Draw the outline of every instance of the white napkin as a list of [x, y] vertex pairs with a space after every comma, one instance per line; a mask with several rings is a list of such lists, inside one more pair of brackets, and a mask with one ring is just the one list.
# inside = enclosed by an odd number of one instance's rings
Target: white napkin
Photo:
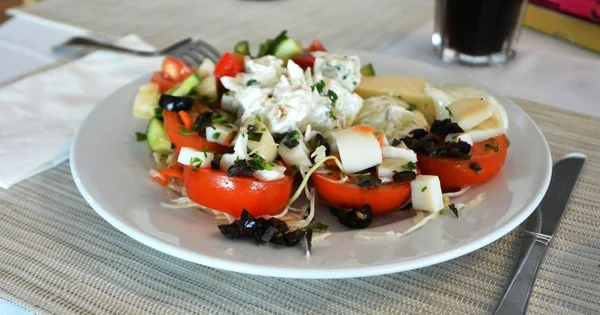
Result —
[[[104, 51], [97, 51], [77, 60], [39, 74], [28, 77], [0, 89], [0, 187], [8, 189], [11, 185], [65, 161], [68, 157], [68, 151], [73, 136], [82, 121], [94, 106], [116, 90], [137, 78], [159, 68], [162, 61], [162, 57], [140, 57]], [[122, 46], [139, 49], [153, 49], [136, 36], [130, 35], [116, 42]]]

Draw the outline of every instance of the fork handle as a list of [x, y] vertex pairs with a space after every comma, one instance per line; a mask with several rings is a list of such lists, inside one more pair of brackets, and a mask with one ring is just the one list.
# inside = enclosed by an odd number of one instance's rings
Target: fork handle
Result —
[[515, 272], [511, 280], [511, 284], [506, 290], [494, 313], [496, 315], [506, 315], [525, 314], [526, 308], [536, 276], [539, 265], [543, 257], [548, 244], [546, 241], [538, 239], [532, 235], [525, 235], [529, 238], [533, 238], [534, 242], [529, 253], [521, 265]]
[[119, 46], [83, 37], [73, 37], [66, 42], [54, 48], [54, 52], [59, 53], [63, 53], [73, 48], [87, 50], [94, 50], [99, 49], [118, 52], [141, 56], [156, 56], [160, 54], [156, 52], [141, 51], [124, 48]]

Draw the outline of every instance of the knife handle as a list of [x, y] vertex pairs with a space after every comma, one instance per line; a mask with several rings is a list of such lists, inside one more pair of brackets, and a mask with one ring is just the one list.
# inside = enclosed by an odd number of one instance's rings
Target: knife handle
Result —
[[524, 314], [526, 309], [527, 305], [536, 276], [539, 265], [543, 257], [549, 241], [527, 233], [524, 237], [534, 238], [534, 242], [529, 254], [520, 267], [513, 275], [510, 286], [506, 291], [495, 311], [494, 315], [507, 315]]

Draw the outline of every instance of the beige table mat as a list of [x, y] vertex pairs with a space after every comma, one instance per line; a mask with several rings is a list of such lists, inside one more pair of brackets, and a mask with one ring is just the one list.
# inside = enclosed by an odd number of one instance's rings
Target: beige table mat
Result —
[[[375, 277], [335, 280], [297, 280], [260, 277], [221, 271], [187, 262], [161, 253], [145, 246], [119, 232], [102, 219], [88, 206], [75, 187], [67, 163], [65, 163], [0, 193], [0, 297], [18, 304], [34, 312], [62, 314], [78, 313], [103, 314], [188, 314], [196, 313], [249, 314], [482, 314], [491, 312], [499, 299], [517, 255], [521, 231], [517, 229], [489, 246], [468, 255], [438, 265], [407, 272]], [[600, 120], [524, 101], [518, 101], [539, 125], [548, 139], [555, 160], [568, 152], [579, 151], [588, 155], [588, 160], [573, 195], [564, 219], [541, 267], [530, 302], [529, 314], [600, 314], [600, 211]]]
[[405, 32], [422, 23], [433, 15], [433, 2], [421, 0], [377, 0], [373, 1], [355, 0], [280, 0], [276, 1], [258, 0], [107, 0], [100, 1], [49, 0], [16, 10], [11, 10], [11, 14], [17, 12], [105, 34], [120, 36], [131, 34], [137, 34], [156, 47], [165, 47], [180, 39], [190, 36], [198, 36], [206, 40], [221, 50], [231, 50], [233, 43], [246, 38], [255, 47], [266, 38], [275, 36], [282, 30], [289, 30], [290, 35], [305, 42], [318, 38], [331, 47], [351, 48], [369, 50], [381, 47], [401, 37]]

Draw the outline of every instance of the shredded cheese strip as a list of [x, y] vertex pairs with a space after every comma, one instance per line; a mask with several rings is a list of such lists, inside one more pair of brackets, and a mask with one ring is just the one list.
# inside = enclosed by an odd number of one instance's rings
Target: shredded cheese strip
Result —
[[296, 201], [302, 192], [303, 188], [307, 185], [309, 179], [313, 172], [325, 162], [328, 160], [334, 160], [337, 166], [343, 171], [343, 167], [341, 163], [337, 157], [333, 156], [328, 156], [316, 163], [311, 168], [304, 177], [300, 185], [296, 191], [289, 200], [287, 205], [286, 208], [290, 206], [294, 201]]
[[372, 232], [366, 231], [355, 233], [353, 237], [354, 239], [364, 241], [380, 241], [400, 238], [411, 233], [439, 216], [439, 214], [435, 212], [428, 215], [429, 216], [424, 216], [423, 211], [418, 211], [417, 215], [414, 219], [416, 223], [404, 232], [396, 232], [392, 231], [382, 232]]
[[314, 218], [315, 213], [316, 209], [315, 206], [316, 200], [316, 196], [314, 188], [312, 188], [310, 192], [311, 196], [309, 200], [310, 201], [309, 205], [309, 211], [308, 215], [305, 219], [295, 222], [291, 222], [291, 227], [300, 228], [304, 228], [308, 226], [312, 221]]
[[469, 190], [471, 186], [468, 186], [464, 187], [460, 190], [455, 192], [450, 192], [442, 194], [445, 196], [451, 197], [449, 198], [460, 196], [462, 195]]
[[266, 147], [274, 146], [276, 147], [280, 145], [276, 143], [268, 143], [270, 144], [265, 144], [258, 147], [248, 153], [249, 156], [256, 153], [257, 152], [262, 149]]

